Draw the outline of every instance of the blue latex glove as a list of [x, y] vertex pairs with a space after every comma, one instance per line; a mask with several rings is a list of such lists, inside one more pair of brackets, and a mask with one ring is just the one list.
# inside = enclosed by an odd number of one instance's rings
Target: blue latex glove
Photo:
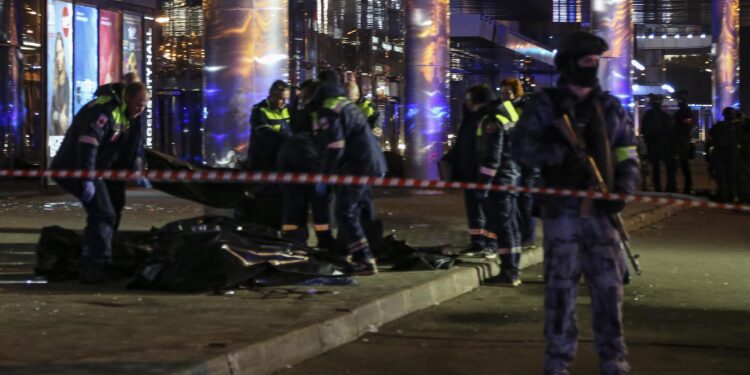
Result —
[[137, 157], [134, 164], [134, 170], [140, 173], [136, 180], [136, 185], [150, 190], [153, 186], [147, 178], [142, 175], [144, 172], [144, 163], [142, 157]]
[[322, 183], [316, 183], [314, 187], [317, 195], [322, 196], [327, 195], [328, 191], [327, 189], [327, 185], [326, 185]]
[[86, 203], [90, 202], [93, 198], [96, 192], [96, 189], [93, 181], [84, 181], [83, 184], [83, 189], [81, 195], [81, 200]]
[[136, 183], [138, 187], [139, 186], [148, 189], [152, 189], [153, 187], [149, 180], [146, 177], [140, 176], [136, 179]]

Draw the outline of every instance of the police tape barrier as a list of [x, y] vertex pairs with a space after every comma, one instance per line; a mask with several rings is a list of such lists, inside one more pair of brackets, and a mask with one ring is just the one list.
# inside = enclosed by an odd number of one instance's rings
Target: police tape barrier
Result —
[[710, 208], [746, 212], [750, 212], [750, 205], [720, 203], [692, 197], [661, 196], [647, 193], [638, 193], [631, 195], [584, 190], [530, 187], [462, 182], [451, 182], [435, 180], [409, 179], [344, 175], [330, 175], [299, 173], [253, 172], [245, 171], [199, 171], [177, 170], [151, 170], [141, 173], [136, 171], [120, 170], [91, 171], [87, 170], [0, 170], [0, 177], [35, 178], [46, 177], [50, 178], [99, 179], [127, 181], [144, 177], [153, 182], [197, 182], [220, 183], [267, 183], [300, 184], [351, 185], [368, 185], [378, 187], [467, 190], [486, 190], [517, 193], [525, 193], [563, 197], [584, 198], [598, 200], [623, 201], [688, 207]]

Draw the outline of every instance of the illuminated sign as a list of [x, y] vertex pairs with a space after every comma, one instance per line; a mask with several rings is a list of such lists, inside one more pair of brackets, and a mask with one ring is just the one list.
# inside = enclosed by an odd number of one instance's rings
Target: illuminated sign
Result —
[[145, 63], [144, 61], [145, 74], [144, 81], [148, 91], [150, 99], [148, 102], [146, 110], [146, 147], [151, 148], [153, 144], [153, 89], [153, 21], [147, 18], [144, 20], [145, 42]]

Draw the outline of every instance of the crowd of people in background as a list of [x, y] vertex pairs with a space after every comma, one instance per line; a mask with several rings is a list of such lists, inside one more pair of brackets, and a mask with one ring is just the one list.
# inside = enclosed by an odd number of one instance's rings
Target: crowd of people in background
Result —
[[714, 178], [717, 184], [716, 197], [719, 201], [729, 203], [750, 202], [750, 120], [741, 112], [728, 106], [722, 112], [723, 120], [713, 125], [709, 132], [706, 143], [707, 155], [710, 175]]
[[[641, 138], [646, 150], [647, 167], [651, 179], [652, 189], [657, 192], [695, 194], [693, 182], [694, 178], [691, 163], [698, 155], [696, 144], [697, 121], [694, 112], [688, 105], [688, 94], [684, 91], [680, 91], [675, 94], [679, 109], [672, 114], [667, 113], [663, 107], [664, 98], [660, 95], [649, 95], [649, 108], [641, 119]], [[709, 174], [716, 183], [715, 199], [721, 202], [733, 203], [750, 201], [750, 120], [739, 110], [729, 107], [722, 110], [722, 119], [714, 124], [707, 133], [704, 151]], [[677, 176], [678, 170], [682, 172], [684, 185], [678, 190]], [[662, 176], [666, 176], [666, 185], [662, 184]]]

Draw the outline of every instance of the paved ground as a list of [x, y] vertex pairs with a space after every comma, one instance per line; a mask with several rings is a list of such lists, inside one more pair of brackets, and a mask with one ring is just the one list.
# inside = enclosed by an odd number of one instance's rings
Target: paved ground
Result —
[[[103, 287], [83, 287], [74, 282], [48, 285], [16, 285], [0, 284], [0, 321], [6, 322], [0, 337], [0, 374], [135, 374], [160, 373], [173, 370], [246, 347], [251, 344], [294, 331], [313, 323], [341, 317], [370, 302], [384, 298], [397, 291], [452, 277], [453, 273], [435, 272], [412, 272], [408, 273], [384, 273], [376, 277], [361, 279], [358, 286], [310, 288], [305, 287], [275, 288], [254, 291], [240, 290], [228, 295], [193, 294], [189, 295], [127, 291], [122, 284]], [[29, 274], [34, 262], [33, 248], [40, 228], [47, 225], [60, 225], [75, 229], [83, 228], [84, 212], [69, 196], [26, 197], [0, 199], [0, 283]], [[381, 192], [377, 200], [378, 210], [387, 230], [395, 230], [399, 236], [417, 244], [451, 243], [462, 246], [466, 240], [464, 214], [460, 194], [435, 195], [433, 191], [410, 195], [400, 192]], [[131, 193], [122, 226], [127, 230], [144, 230], [178, 219], [202, 214], [202, 207], [162, 195], [139, 191]], [[647, 206], [632, 206], [628, 211], [630, 216], [650, 211]], [[378, 302], [378, 311], [385, 315], [386, 308]], [[412, 295], [418, 299], [425, 299], [423, 295]]]
[[[750, 217], [721, 212], [691, 210], [633, 235], [633, 244], [641, 251], [645, 274], [626, 288], [625, 315], [626, 335], [630, 350], [630, 357], [634, 374], [750, 374], [750, 273]], [[524, 285], [517, 289], [485, 287], [435, 307], [410, 315], [352, 343], [278, 373], [284, 375], [331, 374], [535, 374], [540, 373], [544, 347], [542, 328], [543, 320], [541, 266], [524, 271]], [[592, 340], [590, 304], [584, 292], [579, 298], [578, 311], [581, 343], [572, 374], [597, 374], [597, 362]]]

